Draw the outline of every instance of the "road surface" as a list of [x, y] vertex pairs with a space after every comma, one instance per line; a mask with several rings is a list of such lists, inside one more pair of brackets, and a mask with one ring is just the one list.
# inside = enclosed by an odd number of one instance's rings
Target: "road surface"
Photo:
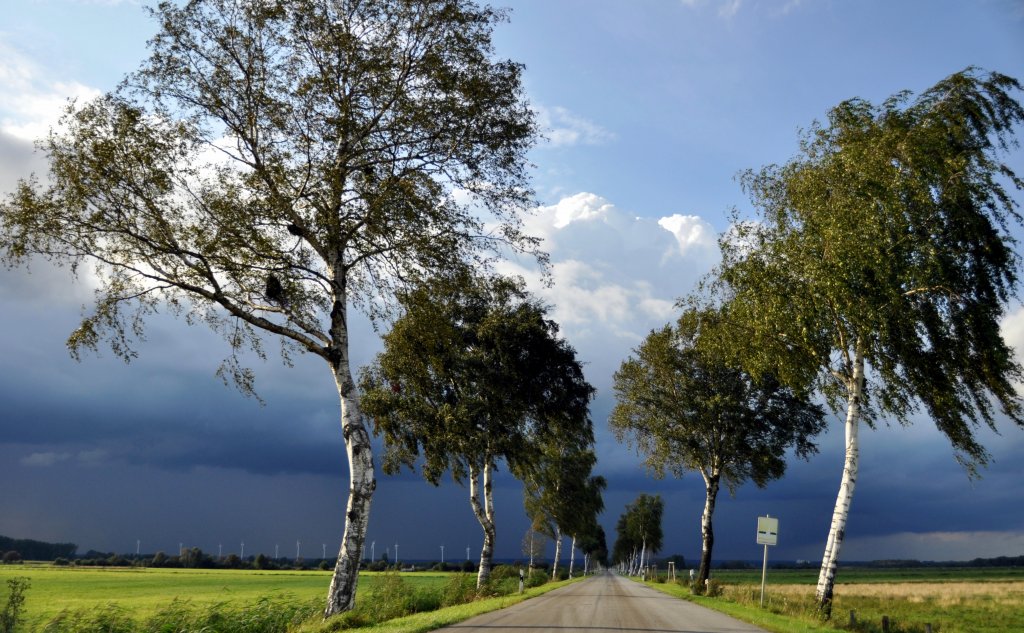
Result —
[[454, 633], [528, 633], [532, 631], [568, 631], [574, 633], [766, 633], [762, 629], [685, 601], [674, 598], [633, 581], [607, 573], [553, 591], [502, 610], [482, 615], [439, 630]]

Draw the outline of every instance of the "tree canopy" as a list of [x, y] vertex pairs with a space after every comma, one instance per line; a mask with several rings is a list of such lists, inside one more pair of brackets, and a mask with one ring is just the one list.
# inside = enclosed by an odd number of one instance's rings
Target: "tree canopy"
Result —
[[645, 459], [645, 463], [659, 477], [668, 471], [679, 477], [688, 470], [701, 473], [706, 487], [706, 502], [701, 524], [703, 544], [699, 579], [702, 585], [709, 575], [714, 540], [712, 517], [720, 484], [725, 483], [732, 492], [749, 479], [761, 487], [785, 474], [787, 450], [793, 449], [797, 456], [806, 458], [817, 449], [811, 439], [825, 428], [823, 409], [768, 375], [757, 381], [737, 366], [728, 356], [726, 335], [718, 311], [689, 309], [672, 325], [651, 332], [615, 374], [614, 385], [617, 401], [610, 418], [610, 426], [619, 440], [627, 439]]
[[877, 106], [858, 98], [843, 102], [830, 111], [827, 124], [815, 124], [802, 139], [800, 155], [785, 164], [746, 172], [741, 180], [759, 212], [757, 222], [739, 222], [722, 238], [723, 262], [715, 280], [746, 369], [758, 377], [767, 372], [800, 389], [816, 388], [835, 410], [846, 409], [847, 459], [824, 557], [817, 595], [824, 611], [830, 610], [832, 585], [858, 466], [857, 426], [862, 419], [871, 424], [883, 416], [908, 424], [918, 411], [927, 414], [950, 441], [958, 458], [973, 475], [989, 456], [974, 434], [979, 427], [996, 428], [997, 409], [1018, 427], [1024, 425], [1024, 409], [1014, 386], [1024, 375], [998, 328], [1008, 302], [1017, 292], [1019, 260], [1010, 230], [1022, 220], [1010, 190], [1023, 188], [1021, 179], [1000, 158], [1000, 152], [1017, 145], [1013, 129], [1024, 121], [1024, 108], [1012, 97], [1021, 85], [1011, 77], [969, 68], [944, 79], [916, 97], [902, 91]]
[[632, 575], [644, 565], [645, 556], [660, 551], [663, 539], [662, 522], [664, 503], [659, 494], [653, 496], [641, 493], [632, 503], [628, 504], [618, 520], [616, 527], [617, 534], [612, 553], [613, 563], [626, 565]]
[[86, 104], [71, 104], [58, 129], [40, 144], [51, 165], [48, 178], [26, 180], [0, 207], [0, 254], [11, 265], [42, 256], [73, 267], [91, 263], [98, 279], [96, 303], [67, 341], [74, 355], [106, 340], [117, 355], [130, 360], [147, 317], [164, 306], [222, 334], [230, 349], [221, 374], [252, 394], [254, 374], [237, 359], [244, 349], [264, 355], [264, 336], [276, 335], [287, 363], [297, 351], [326, 360], [338, 387], [351, 479], [344, 534], [326, 614], [351, 608], [375, 480], [369, 438], [363, 426], [349, 366], [348, 310], [355, 305], [373, 315], [387, 311], [392, 293], [428, 271], [441, 271], [461, 262], [483, 267], [501, 250], [535, 251], [536, 242], [522, 234], [517, 213], [531, 201], [526, 155], [536, 136], [535, 119], [523, 95], [520, 64], [495, 58], [490, 34], [504, 14], [469, 0], [265, 0], [195, 0], [187, 3], [161, 2], [152, 12], [160, 30], [150, 42], [150, 57], [114, 91]]
[[571, 445], [585, 446], [593, 442], [588, 407], [594, 390], [585, 379], [572, 347], [557, 336], [558, 326], [546, 317], [546, 309], [524, 291], [519, 281], [506, 278], [479, 278], [467, 270], [451, 276], [438, 277], [400, 296], [404, 313], [383, 338], [385, 348], [361, 374], [364, 410], [385, 440], [384, 470], [390, 473], [419, 464], [423, 477], [435, 485], [446, 471], [458, 482], [469, 481], [471, 504], [485, 534], [478, 583], [487, 581], [495, 535], [490, 473], [503, 461], [517, 477], [527, 478], [542, 464], [542, 446], [561, 440]]

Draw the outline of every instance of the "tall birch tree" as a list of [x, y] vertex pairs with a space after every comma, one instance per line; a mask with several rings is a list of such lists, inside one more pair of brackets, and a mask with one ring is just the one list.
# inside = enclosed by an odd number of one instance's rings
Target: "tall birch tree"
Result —
[[1022, 220], [1011, 192], [1024, 184], [1000, 157], [1017, 145], [1013, 129], [1024, 121], [1024, 109], [1012, 96], [1022, 88], [1014, 78], [970, 68], [952, 75], [917, 96], [902, 91], [877, 106], [857, 98], [843, 102], [829, 112], [827, 124], [815, 124], [802, 138], [800, 154], [788, 163], [745, 173], [741, 179], [759, 214], [757, 222], [738, 222], [722, 239], [723, 263], [717, 277], [729, 323], [735, 324], [734, 341], [751, 373], [771, 372], [788, 384], [816, 387], [834, 409], [845, 412], [845, 458], [840, 486], [826, 543], [817, 588], [819, 607], [826, 617], [830, 615], [836, 569], [858, 473], [860, 427], [888, 417], [907, 425], [918, 412], [927, 415], [950, 441], [958, 459], [973, 477], [989, 456], [974, 434], [978, 428], [995, 428], [999, 412], [1014, 425], [1024, 426], [1024, 410], [1013, 384], [1024, 377], [1000, 331], [999, 322], [1018, 287], [1019, 259], [1010, 230]]
[[468, 0], [196, 0], [161, 3], [151, 12], [159, 25], [148, 59], [114, 91], [86, 104], [70, 106], [60, 128], [39, 144], [49, 160], [49, 176], [25, 181], [0, 207], [0, 253], [10, 266], [41, 256], [72, 267], [93, 264], [99, 285], [94, 306], [67, 341], [73, 355], [106, 340], [117, 355], [130, 360], [146, 318], [163, 307], [208, 326], [225, 337], [231, 352], [220, 371], [246, 392], [253, 392], [253, 373], [237, 359], [245, 349], [263, 355], [266, 336], [277, 335], [286, 363], [298, 352], [320, 357], [336, 382], [350, 476], [343, 537], [324, 614], [351, 609], [375, 481], [372, 450], [350, 369], [348, 315], [353, 306], [379, 317], [395, 289], [429, 271], [443, 270], [460, 261], [483, 266], [498, 250], [532, 250], [535, 243], [522, 235], [517, 214], [530, 203], [526, 155], [535, 138], [535, 121], [523, 95], [520, 65], [495, 58], [490, 33], [503, 14]]
[[730, 361], [723, 346], [719, 312], [689, 309], [672, 325], [651, 332], [613, 377], [617, 402], [609, 423], [619, 441], [626, 440], [644, 457], [645, 464], [658, 478], [669, 472], [678, 477], [689, 471], [698, 471], [703, 477], [707, 497], [701, 519], [702, 550], [697, 581], [702, 588], [710, 575], [714, 541], [713, 516], [720, 488], [724, 483], [732, 493], [749, 479], [761, 488], [784, 474], [788, 449], [804, 459], [817, 450], [811, 439], [825, 428], [823, 409], [769, 376], [757, 382]]
[[404, 313], [384, 337], [385, 350], [362, 372], [360, 383], [364, 392], [363, 409], [385, 441], [384, 472], [419, 467], [426, 481], [436, 485], [446, 471], [458, 482], [469, 481], [471, 506], [484, 534], [477, 587], [488, 581], [496, 538], [492, 475], [501, 461], [520, 479], [537, 467], [543, 446], [560, 437], [570, 445], [579, 439], [567, 430], [583, 425], [585, 436], [591, 438], [588, 408], [594, 389], [586, 382], [573, 348], [557, 336], [558, 325], [546, 318], [546, 308], [531, 298], [517, 281], [505, 278], [485, 279], [467, 273], [437, 278], [400, 297]]

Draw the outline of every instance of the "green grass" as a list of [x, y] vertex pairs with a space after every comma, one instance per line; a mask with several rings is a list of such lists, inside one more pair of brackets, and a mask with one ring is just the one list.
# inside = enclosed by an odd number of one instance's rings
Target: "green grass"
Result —
[[[1024, 569], [914, 569], [845, 569], [840, 572], [836, 586], [832, 620], [823, 624], [818, 617], [814, 593], [816, 574], [800, 570], [769, 570], [765, 609], [760, 607], [760, 573], [728, 570], [715, 571], [712, 576], [723, 584], [723, 595], [717, 598], [691, 596], [689, 589], [672, 583], [648, 583], [654, 588], [729, 614], [777, 633], [851, 631], [859, 633], [876, 633], [881, 631], [882, 616], [888, 616], [892, 633], [922, 633], [929, 623], [934, 633], [1002, 633], [1024, 631]], [[854, 625], [850, 623], [850, 611], [856, 614]]]
[[[975, 582], [1024, 581], [1024, 568], [1009, 567], [1005, 568], [950, 567], [922, 568], [894, 568], [890, 569], [853, 567], [840, 569], [837, 575], [837, 583], [851, 584], [899, 582], [956, 582], [971, 581]], [[818, 569], [768, 569], [766, 580], [767, 584], [806, 584], [817, 585]], [[761, 583], [761, 569], [740, 570], [716, 570], [711, 575], [725, 583]]]
[[[222, 603], [228, 605], [254, 604], [261, 598], [288, 598], [304, 604], [320, 599], [325, 600], [331, 572], [118, 568], [80, 568], [56, 567], [46, 564], [0, 565], [0, 603], [6, 600], [6, 579], [19, 576], [29, 578], [31, 585], [26, 594], [23, 629], [36, 630], [63, 610], [95, 609], [110, 604], [119, 605], [132, 617], [138, 619], [149, 617], [166, 608], [176, 599], [198, 607]], [[402, 573], [403, 580], [415, 589], [441, 589], [451, 575], [439, 572]], [[358, 592], [365, 594], [377, 573], [361, 572]]]
[[[479, 600], [469, 603], [411, 615], [359, 630], [371, 631], [378, 633], [421, 633], [464, 621], [475, 616], [505, 608], [583, 579], [577, 578], [570, 580], [550, 583], [528, 589], [524, 593]], [[312, 622], [296, 629], [296, 633], [328, 633], [341, 630], [334, 621]]]

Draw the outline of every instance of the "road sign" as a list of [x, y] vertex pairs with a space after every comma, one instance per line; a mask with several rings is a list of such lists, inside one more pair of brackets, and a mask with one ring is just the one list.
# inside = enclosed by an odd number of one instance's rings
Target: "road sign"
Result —
[[774, 546], [777, 544], [778, 530], [778, 519], [770, 517], [758, 517], [757, 524], [757, 535], [756, 542], [760, 545], [769, 545]]

